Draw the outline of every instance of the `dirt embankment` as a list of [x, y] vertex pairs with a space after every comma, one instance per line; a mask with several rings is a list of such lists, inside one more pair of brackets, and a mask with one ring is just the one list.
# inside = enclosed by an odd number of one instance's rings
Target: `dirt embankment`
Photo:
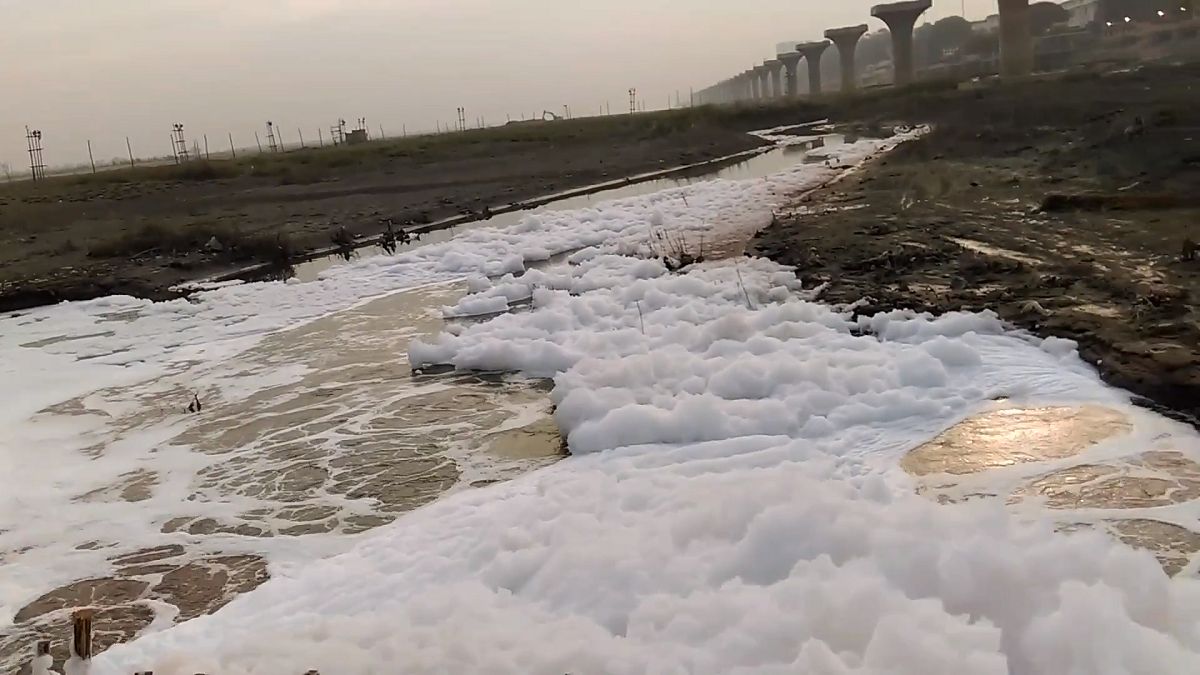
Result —
[[1195, 245], [1200, 237], [1200, 66], [1150, 68], [1106, 75], [1074, 75], [971, 90], [920, 91], [907, 96], [887, 95], [847, 103], [831, 113], [844, 121], [874, 124], [890, 120], [934, 123], [935, 131], [809, 199], [816, 210], [782, 216], [753, 243], [759, 253], [795, 266], [806, 279], [830, 281], [827, 301], [849, 303], [866, 298], [863, 314], [904, 307], [933, 312], [991, 309], [1020, 328], [1079, 341], [1082, 356], [1097, 366], [1105, 379], [1193, 422], [1200, 417], [1200, 316], [1194, 304], [1200, 296], [1200, 265]]
[[700, 109], [515, 125], [499, 128], [240, 158], [52, 179], [44, 182], [0, 185], [0, 311], [119, 293], [157, 299], [174, 297], [171, 286], [251, 264], [292, 257], [329, 246], [340, 228], [354, 238], [383, 232], [387, 218], [400, 228], [519, 202], [550, 193], [715, 158], [756, 147], [762, 143], [744, 132], [777, 124], [815, 119], [814, 106], [731, 110]]

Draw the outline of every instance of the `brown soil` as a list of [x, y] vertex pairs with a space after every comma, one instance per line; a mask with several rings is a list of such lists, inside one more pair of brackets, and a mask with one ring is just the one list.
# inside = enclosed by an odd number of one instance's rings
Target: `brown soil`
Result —
[[834, 185], [806, 198], [820, 209], [782, 215], [752, 244], [758, 253], [798, 267], [798, 274], [811, 282], [829, 281], [824, 300], [844, 304], [867, 299], [859, 314], [904, 308], [933, 312], [991, 309], [1018, 327], [1078, 341], [1081, 353], [1111, 383], [1146, 398], [1146, 403], [1194, 423], [1200, 413], [1200, 318], [1193, 301], [1200, 296], [1200, 260], [1193, 259], [1200, 236], [1200, 211], [1193, 196], [1200, 190], [1200, 65], [1146, 68], [1125, 73], [1058, 76], [1007, 84], [935, 88], [862, 98], [835, 106], [832, 118], [867, 126], [897, 122], [934, 124], [934, 131]]
[[51, 640], [56, 667], [60, 668], [68, 656], [72, 612], [85, 608], [95, 609], [93, 650], [98, 653], [115, 644], [128, 641], [150, 626], [156, 616], [152, 603], [168, 603], [179, 610], [175, 620], [179, 622], [215, 612], [241, 594], [252, 590], [268, 579], [266, 562], [257, 556], [237, 555], [187, 560], [182, 546], [166, 546], [134, 553], [112, 560], [117, 567], [115, 576], [78, 581], [50, 591], [17, 612], [13, 626], [0, 632], [0, 672], [27, 672], [34, 643], [39, 640]]
[[[0, 311], [118, 293], [158, 299], [178, 296], [169, 287], [253, 264], [275, 261], [283, 248], [292, 257], [327, 247], [342, 227], [354, 238], [381, 233], [386, 219], [409, 228], [447, 217], [474, 214], [565, 190], [721, 157], [764, 144], [743, 132], [780, 123], [815, 119], [812, 106], [724, 111], [709, 109], [516, 125], [501, 128], [245, 158], [50, 179], [44, 182], [0, 185]], [[216, 236], [220, 251], [205, 246]]]

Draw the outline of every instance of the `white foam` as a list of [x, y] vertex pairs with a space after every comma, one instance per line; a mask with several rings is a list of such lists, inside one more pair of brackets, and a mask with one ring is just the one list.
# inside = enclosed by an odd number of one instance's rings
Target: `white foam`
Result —
[[896, 463], [904, 451], [999, 394], [1023, 389], [1026, 400], [1095, 401], [1127, 409], [1140, 428], [1131, 449], [1148, 434], [1167, 434], [1187, 453], [1200, 451], [1195, 433], [1125, 406], [1125, 396], [1104, 386], [1076, 357], [1066, 361], [1023, 336], [1008, 334], [994, 316], [953, 314], [940, 318], [898, 312], [868, 321], [875, 334], [860, 335], [848, 316], [801, 298], [761, 303], [787, 271], [762, 260], [635, 280], [636, 261], [600, 255], [568, 278], [590, 291], [541, 291], [531, 313], [502, 316], [412, 352], [481, 368], [557, 372], [554, 396], [576, 457], [511, 483], [453, 496], [403, 518], [342, 555], [267, 584], [216, 614], [115, 649], [101, 657], [99, 675], [122, 673], [137, 665], [163, 673], [375, 672], [386, 665], [410, 672], [603, 673], [938, 673], [1191, 672], [1200, 662], [1200, 582], [1167, 578], [1149, 553], [1130, 550], [1097, 533], [1055, 534], [1050, 521], [1018, 520], [996, 502], [947, 508], [917, 496]]
[[[1110, 442], [1135, 455], [1153, 438], [1193, 457], [1200, 456], [1200, 440], [1193, 431], [1128, 405], [1128, 396], [1109, 388], [1064, 345], [1009, 332], [993, 314], [922, 315], [898, 311], [857, 320], [801, 291], [791, 271], [761, 259], [702, 265], [671, 275], [660, 262], [634, 256], [656, 226], [688, 230], [718, 220], [675, 203], [672, 190], [618, 209], [627, 226], [617, 226], [602, 209], [571, 214], [561, 231], [530, 218], [517, 230], [539, 233], [538, 250], [591, 246], [564, 263], [503, 284], [528, 284], [533, 309], [470, 325], [410, 349], [411, 361], [554, 377], [558, 422], [569, 438], [574, 457], [511, 482], [449, 496], [365, 537], [349, 552], [279, 576], [217, 613], [112, 649], [96, 660], [94, 675], [119, 675], [141, 668], [163, 673], [395, 672], [595, 673], [1032, 673], [1192, 673], [1200, 666], [1200, 583], [1189, 578], [1168, 579], [1149, 553], [1128, 548], [1097, 532], [1057, 533], [1054, 519], [1032, 510], [1017, 517], [999, 499], [945, 507], [918, 496], [897, 463], [906, 451], [1001, 395], [1023, 403], [1100, 403], [1125, 410], [1135, 431]], [[754, 187], [712, 184], [689, 197], [720, 213], [760, 213]], [[515, 236], [515, 232], [467, 234], [470, 246]], [[482, 263], [457, 250], [454, 267]], [[486, 298], [492, 287], [475, 282], [473, 289]], [[1196, 517], [1194, 504], [1173, 511]]]
[[[258, 391], [283, 390], [301, 380], [309, 370], [286, 363], [244, 363], [239, 358], [268, 337], [393, 292], [469, 277], [471, 289], [493, 293], [488, 306], [499, 308], [499, 297], [516, 303], [528, 298], [541, 272], [531, 269], [518, 280], [486, 280], [523, 271], [528, 263], [575, 251], [578, 256], [644, 251], [654, 231], [666, 230], [711, 238], [722, 232], [749, 232], [766, 224], [782, 195], [827, 181], [838, 173], [828, 167], [802, 165], [769, 178], [742, 182], [717, 180], [609, 202], [577, 211], [535, 213], [510, 227], [473, 229], [446, 243], [425, 246], [396, 256], [374, 256], [328, 270], [309, 283], [221, 284], [185, 300], [157, 303], [117, 296], [36, 309], [0, 318], [0, 372], [11, 385], [0, 393], [0, 468], [9, 479], [0, 491], [0, 551], [8, 555], [0, 582], [0, 621], [55, 585], [106, 572], [109, 555], [163, 542], [162, 526], [172, 516], [226, 515], [257, 506], [223, 493], [195, 499], [197, 476], [223, 459], [194, 451], [176, 440], [196, 422], [183, 413], [193, 390], [204, 390], [207, 408], [235, 407]], [[274, 563], [338, 549], [342, 546], [293, 544], [285, 537], [268, 543], [225, 536], [213, 550], [267, 552]], [[92, 490], [107, 489], [137, 471], [157, 473], [151, 500], [135, 503], [80, 499]], [[860, 160], [903, 139], [851, 143], [841, 149], [848, 162]], [[651, 278], [662, 266], [645, 260], [631, 263], [635, 277]], [[56, 412], [47, 408], [76, 399], [80, 408]], [[196, 540], [181, 532], [172, 538], [195, 546]], [[118, 549], [95, 549], [96, 542], [121, 544]], [[403, 350], [408, 337], [400, 330], [395, 347]], [[588, 283], [605, 283], [599, 269]], [[237, 454], [254, 453], [253, 443]]]

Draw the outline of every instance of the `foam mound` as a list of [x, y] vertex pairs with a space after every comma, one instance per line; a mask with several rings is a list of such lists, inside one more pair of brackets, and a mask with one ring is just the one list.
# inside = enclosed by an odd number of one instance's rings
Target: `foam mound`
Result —
[[[1016, 516], [995, 500], [944, 507], [916, 495], [912, 478], [899, 467], [902, 456], [999, 396], [1027, 404], [1102, 405], [1123, 410], [1132, 420], [1130, 432], [1111, 442], [1132, 451], [1164, 436], [1191, 454], [1200, 450], [1195, 432], [1128, 406], [1128, 397], [1103, 385], [1071, 350], [1011, 332], [991, 313], [931, 316], [899, 311], [858, 320], [801, 288], [792, 270], [754, 258], [694, 265], [677, 274], [641, 249], [671, 197], [660, 195], [638, 213], [618, 207], [624, 228], [613, 228], [606, 210], [573, 214], [574, 233], [558, 241], [542, 220], [525, 223], [550, 250], [577, 250], [562, 263], [493, 281], [474, 278], [463, 308], [530, 296], [533, 307], [462, 327], [410, 348], [410, 361], [553, 378], [556, 416], [574, 457], [511, 482], [451, 495], [365, 536], [351, 551], [278, 576], [217, 613], [115, 648], [97, 660], [95, 675], [122, 675], [139, 668], [161, 673], [411, 673], [708, 673], [933, 674], [1192, 673], [1200, 666], [1200, 582], [1168, 578], [1152, 557], [1095, 532], [1059, 533], [1051, 520]], [[707, 205], [718, 212], [755, 193], [735, 185]], [[488, 267], [447, 248], [447, 268]]]

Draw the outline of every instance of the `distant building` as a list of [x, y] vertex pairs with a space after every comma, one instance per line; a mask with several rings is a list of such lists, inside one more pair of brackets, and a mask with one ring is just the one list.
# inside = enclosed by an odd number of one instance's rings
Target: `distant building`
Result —
[[1078, 30], [1089, 28], [1100, 20], [1103, 0], [1067, 0], [1061, 5], [1069, 14], [1067, 25], [1069, 29]]
[[971, 27], [973, 32], [977, 34], [985, 34], [983, 35], [998, 33], [1000, 25], [999, 14], [989, 16], [983, 20], [972, 22]]
[[1100, 0], [1100, 9], [1097, 19], [1112, 24], [1152, 21], [1157, 22], [1183, 22], [1195, 20], [1194, 0]]

